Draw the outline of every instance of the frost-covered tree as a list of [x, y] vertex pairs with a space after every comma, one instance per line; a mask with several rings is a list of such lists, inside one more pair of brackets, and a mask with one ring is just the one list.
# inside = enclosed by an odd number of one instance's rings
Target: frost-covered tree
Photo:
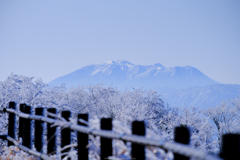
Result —
[[147, 91], [139, 89], [136, 89], [132, 91], [120, 91], [115, 88], [111, 87], [105, 87], [101, 85], [89, 86], [67, 89], [63, 85], [59, 87], [55, 87], [51, 88], [40, 79], [33, 81], [33, 77], [30, 78], [25, 76], [12, 74], [5, 81], [0, 83], [0, 103], [1, 107], [6, 107], [10, 101], [14, 101], [18, 104], [23, 103], [35, 107], [39, 107], [39, 106], [47, 108], [52, 107], [57, 108], [58, 111], [65, 110], [71, 110], [75, 117], [77, 113], [89, 113], [92, 117], [96, 115], [98, 118], [105, 117], [110, 117], [117, 120], [128, 123], [135, 119], [140, 120], [144, 120], [148, 122], [148, 126], [152, 128], [156, 121], [166, 113], [163, 102], [159, 96], [155, 91]]
[[63, 86], [59, 87], [49, 88], [47, 84], [43, 83], [42, 79], [38, 79], [33, 82], [33, 77], [30, 78], [25, 76], [12, 74], [5, 80], [6, 81], [0, 82], [0, 107], [6, 107], [10, 101], [14, 101], [18, 104], [22, 103], [26, 103], [26, 104], [34, 107], [39, 106], [47, 107], [48, 106], [58, 106], [61, 101], [64, 88]]
[[191, 146], [197, 149], [206, 150], [210, 152], [215, 152], [218, 150], [216, 144], [212, 130], [214, 126], [209, 122], [209, 118], [202, 113], [204, 112], [194, 107], [190, 107], [188, 108], [169, 108], [168, 112], [162, 117], [164, 118], [160, 118], [158, 123], [158, 127], [162, 136], [168, 140], [173, 142], [174, 136], [174, 128], [178, 126], [184, 126], [189, 128], [190, 130], [191, 138]]
[[[8, 106], [9, 101], [15, 101], [18, 108], [20, 103], [25, 103], [28, 105], [35, 107], [44, 107], [46, 108], [53, 107], [57, 109], [59, 113], [63, 110], [70, 110], [73, 114], [74, 119], [78, 113], [88, 113], [90, 116], [90, 120], [99, 123], [99, 119], [103, 117], [110, 117], [114, 120], [115, 126], [114, 130], [129, 133], [130, 129], [130, 125], [133, 120], [144, 120], [147, 127], [147, 137], [152, 138], [157, 135], [166, 139], [166, 140], [173, 141], [174, 129], [177, 126], [187, 126], [191, 131], [191, 146], [198, 149], [205, 150], [209, 152], [218, 152], [220, 147], [221, 135], [227, 133], [239, 133], [240, 129], [239, 125], [240, 121], [240, 97], [235, 99], [230, 103], [222, 103], [221, 105], [203, 110], [194, 107], [184, 108], [177, 108], [164, 106], [164, 103], [160, 96], [157, 92], [149, 90], [135, 89], [131, 91], [120, 91], [112, 87], [107, 87], [100, 84], [92, 86], [81, 86], [74, 88], [67, 89], [64, 85], [57, 87], [50, 87], [40, 79], [35, 79], [20, 75], [11, 74], [6, 80], [0, 83], [0, 107], [2, 108]], [[7, 127], [7, 114], [0, 114], [0, 126], [2, 129], [0, 134], [5, 134]], [[95, 146], [92, 146], [93, 150], [97, 150], [92, 154], [97, 156], [99, 148], [97, 139], [92, 139]], [[130, 149], [122, 143], [118, 142], [117, 146], [119, 145], [124, 148], [128, 154]], [[147, 155], [155, 157], [153, 153], [149, 151], [154, 149], [149, 146]], [[158, 150], [162, 155], [166, 154], [161, 150]], [[116, 153], [121, 151], [115, 148]]]
[[239, 120], [239, 115], [238, 108], [231, 105], [230, 103], [222, 102], [221, 105], [211, 108], [209, 108], [204, 112], [207, 117], [208, 117], [210, 121], [214, 126], [214, 127], [212, 130], [212, 131], [217, 138], [218, 142], [218, 146], [220, 149], [221, 145], [221, 137], [223, 134], [230, 133], [239, 133], [239, 123], [238, 118]]

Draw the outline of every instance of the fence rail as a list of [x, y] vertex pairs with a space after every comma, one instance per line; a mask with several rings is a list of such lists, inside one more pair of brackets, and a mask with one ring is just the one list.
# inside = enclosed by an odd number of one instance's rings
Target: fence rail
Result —
[[47, 155], [40, 152], [35, 151], [26, 147], [22, 145], [16, 140], [9, 136], [2, 136], [1, 138], [9, 141], [10, 142], [11, 142], [20, 149], [32, 155], [39, 157], [44, 160], [54, 160], [51, 158]]
[[[35, 126], [36, 122], [41, 124], [45, 122], [49, 125], [47, 126], [54, 125], [54, 127], [48, 127], [48, 154], [52, 152], [56, 151], [56, 147], [55, 140], [52, 139], [56, 133], [56, 126], [65, 126], [61, 133], [65, 140], [61, 141], [62, 146], [70, 144], [70, 131], [77, 131], [78, 135], [77, 137], [78, 141], [78, 159], [88, 159], [88, 149], [85, 147], [88, 143], [88, 135], [100, 136], [101, 146], [101, 159], [105, 159], [109, 156], [112, 156], [112, 139], [116, 139], [125, 141], [132, 142], [132, 158], [141, 159], [145, 159], [145, 155], [144, 146], [152, 146], [161, 148], [165, 150], [171, 150], [174, 154], [174, 160], [180, 160], [189, 159], [189, 157], [193, 157], [198, 159], [207, 160], [224, 160], [217, 156], [212, 155], [206, 152], [197, 150], [189, 147], [188, 143], [190, 137], [188, 129], [184, 127], [179, 127], [175, 128], [175, 142], [168, 142], [163, 139], [159, 140], [147, 138], [145, 136], [145, 130], [144, 123], [140, 121], [134, 121], [132, 125], [132, 135], [126, 134], [122, 134], [116, 133], [112, 131], [112, 119], [101, 119], [101, 130], [95, 129], [88, 127], [84, 124], [78, 121], [78, 125], [68, 121], [66, 117], [70, 117], [70, 111], [62, 111], [62, 119], [56, 119], [56, 109], [50, 108], [47, 112], [51, 112], [47, 117], [43, 116], [43, 108], [35, 108], [35, 114], [41, 114], [39, 115], [34, 115], [29, 112], [29, 106], [21, 104], [19, 109], [24, 112], [16, 111], [16, 105], [13, 101], [9, 103], [9, 108], [4, 108], [0, 109], [0, 111], [9, 113], [8, 136], [5, 137], [9, 141], [9, 145], [16, 145], [21, 149], [29, 153], [42, 158], [43, 159], [49, 159], [48, 156], [43, 154], [41, 149], [43, 145], [41, 140], [37, 142], [35, 137], [35, 146], [38, 150], [36, 151], [31, 150], [31, 146], [29, 144], [31, 140], [30, 135], [26, 136], [25, 132], [29, 132], [31, 131], [26, 131], [26, 127], [30, 127], [26, 124], [27, 120], [35, 120]], [[234, 145], [236, 152], [229, 151], [229, 147], [222, 146], [223, 149], [221, 153], [221, 157], [232, 160], [239, 159], [239, 135], [233, 135], [229, 134], [224, 137], [229, 137], [236, 136], [233, 138], [227, 138], [228, 142], [229, 140], [233, 143], [222, 143], [225, 145], [231, 146], [238, 139], [238, 143]], [[19, 134], [24, 131], [23, 141], [22, 145], [18, 143], [15, 139], [15, 131], [16, 115], [20, 117], [19, 128]], [[83, 119], [87, 121], [89, 117], [85, 114], [79, 114], [78, 117]], [[40, 129], [37, 134], [43, 136], [43, 130]]]

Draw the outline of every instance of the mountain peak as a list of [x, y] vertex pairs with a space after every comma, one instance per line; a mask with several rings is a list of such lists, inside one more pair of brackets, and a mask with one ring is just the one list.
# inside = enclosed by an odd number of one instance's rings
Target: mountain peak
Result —
[[103, 64], [112, 65], [110, 64], [124, 65], [134, 65], [128, 61], [124, 60], [118, 60], [116, 61], [110, 60], [107, 61]]
[[134, 65], [128, 61], [124, 60], [118, 60], [117, 63], [121, 65]]
[[104, 63], [106, 64], [109, 65], [107, 64], [112, 64], [116, 63], [116, 62], [112, 60], [109, 60]]
[[165, 68], [162, 64], [158, 63], [156, 63], [152, 66], [154, 66], [154, 68], [159, 69], [164, 69]]
[[137, 87], [141, 88], [142, 87], [146, 88], [163, 87], [180, 88], [184, 88], [194, 86], [205, 86], [215, 84], [219, 84], [202, 73], [197, 69], [193, 67], [189, 66], [181, 67], [165, 68], [162, 64], [158, 63], [151, 65], [136, 65], [124, 60], [112, 61], [114, 60], [109, 60], [104, 63], [95, 65], [86, 66], [74, 72], [64, 76], [56, 79], [49, 83], [54, 84], [58, 84], [65, 83], [68, 85], [85, 85], [102, 83], [106, 85], [112, 85], [117, 87], [126, 89], [127, 88]]

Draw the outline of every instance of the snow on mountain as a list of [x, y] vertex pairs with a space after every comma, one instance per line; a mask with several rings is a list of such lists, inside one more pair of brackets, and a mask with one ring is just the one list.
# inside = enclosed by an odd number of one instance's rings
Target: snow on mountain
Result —
[[152, 65], [136, 65], [131, 63], [127, 61], [114, 61], [110, 60], [101, 64], [85, 66], [71, 73], [61, 77], [57, 78], [48, 84], [53, 85], [59, 85], [64, 83], [68, 86], [73, 86], [95, 84], [102, 83], [107, 86], [111, 85], [120, 89], [132, 89], [132, 87], [137, 88], [135, 87], [141, 88], [150, 89], [158, 87], [168, 87], [175, 88], [179, 89], [194, 86], [203, 86], [215, 84], [219, 84], [211, 79], [195, 68], [190, 66], [182, 67], [165, 68], [164, 66], [159, 63]]
[[219, 105], [222, 101], [231, 99], [236, 97], [240, 95], [240, 85], [233, 85], [221, 84], [211, 79], [195, 68], [190, 66], [180, 67], [178, 66], [170, 68], [165, 67], [159, 63], [152, 65], [136, 65], [131, 63], [127, 61], [114, 61], [110, 60], [104, 63], [95, 65], [89, 65], [81, 68], [73, 72], [58, 78], [49, 83], [50, 86], [57, 86], [65, 83], [67, 87], [83, 85], [84, 86], [89, 85], [93, 85], [97, 84], [102, 83], [106, 86], [118, 87], [116, 89], [122, 90], [135, 88], [152, 89], [157, 91], [161, 96], [163, 100], [171, 106], [177, 107], [190, 106], [194, 106], [203, 108], [205, 107]]

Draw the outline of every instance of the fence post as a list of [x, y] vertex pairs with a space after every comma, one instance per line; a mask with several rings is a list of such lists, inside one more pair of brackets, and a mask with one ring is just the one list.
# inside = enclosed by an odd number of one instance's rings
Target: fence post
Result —
[[[143, 145], [132, 143], [132, 147], [131, 151], [132, 159], [137, 160], [145, 160], [145, 146]], [[132, 134], [141, 136], [145, 136], [145, 125], [144, 121], [133, 121], [132, 124]]]
[[[19, 141], [21, 136], [22, 138], [23, 136], [23, 130], [24, 118], [20, 117], [19, 118]], [[26, 104], [20, 104], [20, 106], [19, 110], [24, 113]]]
[[[88, 157], [88, 148], [86, 147], [88, 144], [88, 134], [84, 134], [84, 133], [77, 132], [78, 146], [78, 160], [86, 160], [90, 159]], [[86, 124], [79, 121], [79, 119], [84, 119], [82, 120], [88, 121], [88, 114], [78, 114], [77, 123], [79, 125], [83, 126], [87, 126]]]
[[[16, 116], [14, 113], [9, 113], [8, 126], [8, 135], [14, 139], [15, 139], [15, 130]], [[16, 109], [16, 105], [15, 102], [9, 102], [9, 108], [14, 110]], [[15, 144], [13, 144], [13, 143], [9, 141], [8, 143], [8, 147]]]
[[[175, 131], [174, 135], [175, 133], [174, 137], [175, 135], [174, 140], [175, 142], [185, 144], [189, 144], [190, 140], [190, 135], [189, 131], [187, 127], [175, 127]], [[174, 154], [174, 160], [188, 160], [191, 158], [175, 153]]]
[[[67, 128], [63, 129], [61, 131], [61, 148], [62, 148], [67, 145], [71, 144], [71, 130]], [[69, 121], [70, 115], [71, 117], [71, 112], [69, 111], [62, 111], [61, 114], [62, 117], [68, 121]], [[65, 152], [69, 152], [70, 150], [70, 148], [68, 148], [63, 151]], [[62, 158], [63, 159], [66, 155], [63, 155]]]
[[[44, 122], [38, 121], [40, 120], [35, 120], [35, 147], [37, 151], [43, 153], [43, 149], [42, 151], [43, 146], [44, 134], [43, 136], [44, 132], [43, 134], [43, 128]], [[37, 108], [35, 108], [35, 115], [43, 116], [43, 111], [45, 110], [41, 107]]]
[[226, 160], [239, 160], [240, 158], [240, 135], [238, 134], [226, 134], [222, 136], [222, 149], [220, 155], [220, 157]]
[[[101, 160], [107, 159], [110, 156], [112, 156], [112, 139], [105, 138], [101, 137], [100, 139], [101, 147]], [[112, 130], [112, 119], [110, 118], [102, 118], [101, 121], [101, 129], [104, 130]]]
[[[56, 127], [50, 127], [51, 124], [48, 123], [47, 126], [47, 143], [48, 141], [47, 146], [47, 154], [52, 154], [50, 153], [56, 152], [56, 138], [57, 134], [56, 131]], [[47, 111], [48, 112], [55, 114], [57, 113], [56, 109], [54, 108], [48, 108]], [[50, 118], [56, 119], [55, 118], [49, 115], [47, 116]]]
[[[27, 147], [30, 148], [31, 148], [31, 120], [29, 119], [25, 119], [23, 125], [22, 133], [23, 131], [22, 140], [22, 144]], [[27, 106], [26, 104], [24, 111], [24, 113], [29, 114], [31, 114], [31, 106]]]

